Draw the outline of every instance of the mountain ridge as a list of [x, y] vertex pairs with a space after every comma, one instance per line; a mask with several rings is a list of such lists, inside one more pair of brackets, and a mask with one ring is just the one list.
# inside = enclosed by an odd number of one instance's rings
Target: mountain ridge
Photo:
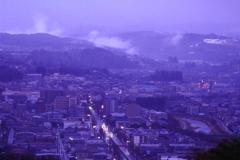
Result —
[[240, 47], [240, 40], [224, 36], [219, 36], [214, 34], [202, 35], [204, 34], [187, 33], [183, 34], [179, 33], [161, 33], [150, 31], [146, 31], [142, 32], [138, 31], [139, 32], [133, 32], [116, 35], [119, 38], [124, 41], [129, 41], [132, 47], [139, 49], [139, 54], [134, 56], [128, 54], [122, 49], [107, 47], [96, 47], [93, 42], [82, 39], [76, 39], [67, 37], [63, 38], [44, 33], [30, 34], [31, 35], [21, 34], [14, 35], [6, 33], [0, 33], [0, 52], [5, 54], [17, 52], [24, 53], [32, 53], [26, 57], [27, 60], [42, 61], [46, 63], [56, 65], [68, 63], [72, 65], [83, 67], [97, 67], [121, 69], [128, 68], [134, 69], [145, 66], [149, 66], [149, 60], [145, 61], [144, 58], [151, 59], [155, 67], [156, 65], [155, 60], [165, 61], [171, 57], [175, 57], [180, 60], [200, 60], [207, 61], [211, 63], [222, 63], [230, 61], [234, 59], [239, 59]]
[[[135, 32], [125, 33], [117, 35], [124, 40], [130, 40], [133, 46], [139, 49], [139, 55], [150, 58], [162, 60], [166, 59], [170, 56], [175, 56], [179, 59], [196, 60], [205, 60], [215, 62], [222, 62], [221, 58], [227, 60], [232, 59], [225, 54], [236, 54], [240, 53], [240, 42], [238, 39], [234, 39], [230, 37], [223, 36], [219, 36], [215, 34], [207, 34], [207, 35], [192, 33], [161, 33], [145, 31], [146, 32]], [[207, 58], [208, 55], [211, 55], [211, 59]], [[221, 57], [218, 61], [216, 57]], [[225, 42], [224, 44], [219, 43], [221, 42]], [[233, 42], [228, 44], [226, 42]]]

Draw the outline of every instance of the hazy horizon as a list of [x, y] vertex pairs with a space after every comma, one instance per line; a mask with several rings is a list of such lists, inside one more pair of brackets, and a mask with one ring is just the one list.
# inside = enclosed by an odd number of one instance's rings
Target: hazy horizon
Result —
[[97, 31], [104, 35], [109, 35], [118, 34], [124, 32], [150, 30], [148, 31], [167, 32], [185, 33], [187, 32], [204, 34], [215, 33], [221, 35], [234, 36], [236, 37], [240, 35], [240, 21], [238, 17], [240, 17], [240, 3], [236, 0], [225, 1], [221, 0], [204, 1], [200, 0], [196, 0], [192, 1], [188, 0], [177, 1], [157, 0], [148, 1], [140, 0], [118, 0], [110, 1], [104, 0], [100, 1], [72, 0], [67, 1], [61, 0], [53, 0], [49, 1], [45, 0], [14, 0], [8, 1], [0, 0], [0, 32], [15, 33], [48, 33], [61, 36], [62, 35], [87, 35], [92, 31]]

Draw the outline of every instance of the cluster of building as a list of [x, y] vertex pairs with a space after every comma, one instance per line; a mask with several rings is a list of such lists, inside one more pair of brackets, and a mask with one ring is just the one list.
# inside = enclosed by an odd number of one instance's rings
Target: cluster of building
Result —
[[[222, 130], [232, 135], [238, 135], [240, 126], [240, 102], [238, 97], [237, 84], [232, 82], [226, 82], [224, 77], [216, 83], [205, 80], [201, 81], [169, 82], [161, 82], [147, 81], [130, 76], [127, 78], [121, 78], [113, 74], [108, 76], [101, 77], [101, 73], [96, 70], [92, 74], [80, 77], [69, 75], [55, 74], [43, 76], [39, 74], [27, 74], [22, 82], [17, 82], [1, 83], [0, 86], [2, 90], [0, 98], [0, 121], [1, 125], [0, 136], [2, 155], [19, 153], [22, 155], [33, 155], [38, 159], [50, 156], [56, 159], [77, 159], [81, 160], [114, 159], [124, 158], [124, 154], [118, 149], [119, 145], [101, 133], [101, 129], [96, 124], [96, 120], [89, 110], [89, 106], [93, 108], [100, 118], [117, 137], [136, 159], [145, 159], [152, 158], [161, 160], [168, 159], [182, 159], [194, 156], [197, 151], [207, 151], [216, 144], [201, 140], [198, 137], [184, 134], [171, 130], [168, 126], [170, 121], [168, 114], [177, 114], [193, 116], [202, 116], [210, 118], [216, 121]], [[144, 108], [134, 100], [140, 97], [166, 97], [166, 102], [163, 108], [157, 111], [150, 108]], [[186, 76], [186, 79], [191, 79], [191, 76]]]

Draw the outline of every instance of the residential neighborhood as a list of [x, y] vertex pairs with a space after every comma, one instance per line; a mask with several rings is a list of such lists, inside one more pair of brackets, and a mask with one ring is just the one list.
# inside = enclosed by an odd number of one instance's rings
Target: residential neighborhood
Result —
[[[2, 89], [0, 106], [1, 110], [1, 157], [18, 154], [26, 158], [33, 156], [40, 160], [44, 158], [71, 160], [75, 159], [82, 160], [93, 160], [102, 159], [106, 160], [121, 159], [154, 159], [158, 160], [173, 159], [183, 160], [195, 157], [200, 152], [206, 151], [213, 147], [224, 138], [239, 137], [240, 121], [239, 117], [240, 113], [239, 88], [238, 81], [234, 79], [235, 73], [224, 75], [220, 75], [211, 81], [200, 74], [198, 80], [195, 75], [195, 80], [190, 81], [192, 75], [183, 75], [184, 81], [155, 81], [138, 77], [139, 71], [127, 70], [118, 73], [125, 74], [136, 72], [132, 77], [122, 79], [116, 74], [110, 74], [101, 76], [102, 72], [98, 69], [92, 69], [92, 73], [86, 76], [78, 77], [73, 75], [56, 73], [43, 76], [39, 74], [26, 74], [23, 81], [3, 83], [0, 84]], [[231, 77], [232, 81], [226, 81], [224, 77]], [[108, 72], [116, 73], [116, 70]]]

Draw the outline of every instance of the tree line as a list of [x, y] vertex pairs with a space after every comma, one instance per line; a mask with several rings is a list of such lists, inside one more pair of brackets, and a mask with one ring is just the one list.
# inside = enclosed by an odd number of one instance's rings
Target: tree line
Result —
[[23, 79], [23, 73], [20, 71], [14, 68], [10, 68], [9, 66], [4, 65], [0, 65], [0, 81], [3, 82], [7, 82], [21, 80]]
[[182, 81], [183, 79], [183, 75], [181, 71], [171, 71], [163, 70], [161, 71], [157, 71], [153, 74], [150, 76], [152, 80], [157, 81]]
[[166, 98], [167, 97], [138, 97], [137, 99], [136, 97], [135, 103], [136, 103], [145, 108], [151, 110], [151, 109], [159, 111], [163, 111], [165, 110]]

